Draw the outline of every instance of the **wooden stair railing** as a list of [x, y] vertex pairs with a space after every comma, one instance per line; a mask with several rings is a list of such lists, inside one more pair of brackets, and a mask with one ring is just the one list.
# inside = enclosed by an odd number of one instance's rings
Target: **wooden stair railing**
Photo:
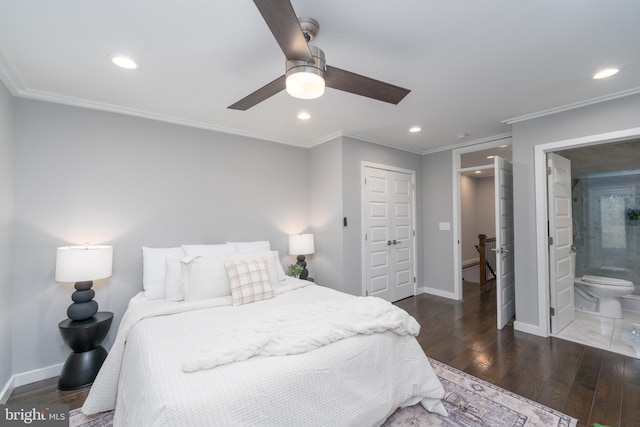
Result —
[[495, 249], [495, 237], [489, 239], [485, 234], [481, 234], [478, 236], [479, 244], [475, 246], [479, 253], [479, 271], [480, 287], [483, 291], [488, 289], [487, 284], [488, 283], [496, 279], [495, 269], [494, 268], [496, 260]]

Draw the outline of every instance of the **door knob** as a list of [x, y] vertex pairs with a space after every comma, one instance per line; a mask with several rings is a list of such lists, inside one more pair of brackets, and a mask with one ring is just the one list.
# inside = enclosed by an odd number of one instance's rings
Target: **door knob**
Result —
[[394, 245], [400, 242], [398, 242], [398, 241], [394, 239], [393, 242]]
[[392, 243], [392, 241], [390, 240], [389, 241], [388, 239], [387, 244], [389, 247]]

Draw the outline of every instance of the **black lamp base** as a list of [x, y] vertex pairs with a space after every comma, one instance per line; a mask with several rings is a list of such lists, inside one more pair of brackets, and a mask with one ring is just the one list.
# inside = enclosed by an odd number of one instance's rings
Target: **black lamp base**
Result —
[[76, 291], [72, 294], [72, 299], [74, 302], [67, 308], [67, 316], [72, 320], [78, 321], [88, 319], [95, 315], [98, 310], [98, 303], [94, 301], [95, 291], [91, 288], [94, 282], [90, 281], [86, 281], [82, 282], [76, 282], [75, 287]]

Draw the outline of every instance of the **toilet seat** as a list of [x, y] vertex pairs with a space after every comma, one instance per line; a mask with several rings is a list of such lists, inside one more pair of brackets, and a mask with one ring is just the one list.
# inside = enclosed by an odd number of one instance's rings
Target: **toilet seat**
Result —
[[633, 283], [627, 280], [620, 279], [608, 277], [586, 275], [582, 276], [581, 280], [588, 283], [598, 284], [612, 286], [624, 286], [626, 287], [633, 286]]

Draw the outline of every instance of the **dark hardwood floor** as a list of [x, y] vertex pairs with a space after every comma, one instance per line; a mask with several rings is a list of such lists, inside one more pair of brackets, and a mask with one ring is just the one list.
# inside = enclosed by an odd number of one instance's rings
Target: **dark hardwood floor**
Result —
[[640, 426], [640, 360], [552, 337], [544, 338], [516, 331], [509, 324], [501, 330], [496, 329], [496, 309], [495, 290], [481, 294], [478, 284], [468, 283], [464, 287], [464, 297], [462, 302], [424, 294], [402, 300], [397, 304], [416, 318], [422, 326], [418, 340], [428, 356], [515, 393], [560, 411], [579, 420], [580, 426], [591, 426], [595, 423], [611, 426]]
[[65, 404], [69, 405], [69, 411], [81, 407], [88, 394], [90, 387], [85, 387], [80, 389], [67, 391], [62, 391], [57, 388], [58, 377], [52, 378], [15, 388], [7, 402], [9, 404]]
[[[496, 330], [496, 311], [495, 292], [481, 293], [477, 284], [466, 284], [464, 288], [464, 300], [460, 302], [423, 294], [396, 303], [416, 318], [422, 326], [418, 340], [428, 356], [489, 382], [560, 411], [578, 419], [581, 426], [591, 426], [595, 423], [611, 426], [640, 426], [640, 360], [554, 338], [543, 338], [515, 331], [510, 324], [501, 330]], [[66, 403], [72, 409], [82, 406], [89, 388], [64, 392], [57, 389], [57, 377], [18, 388], [12, 393], [8, 403]]]

